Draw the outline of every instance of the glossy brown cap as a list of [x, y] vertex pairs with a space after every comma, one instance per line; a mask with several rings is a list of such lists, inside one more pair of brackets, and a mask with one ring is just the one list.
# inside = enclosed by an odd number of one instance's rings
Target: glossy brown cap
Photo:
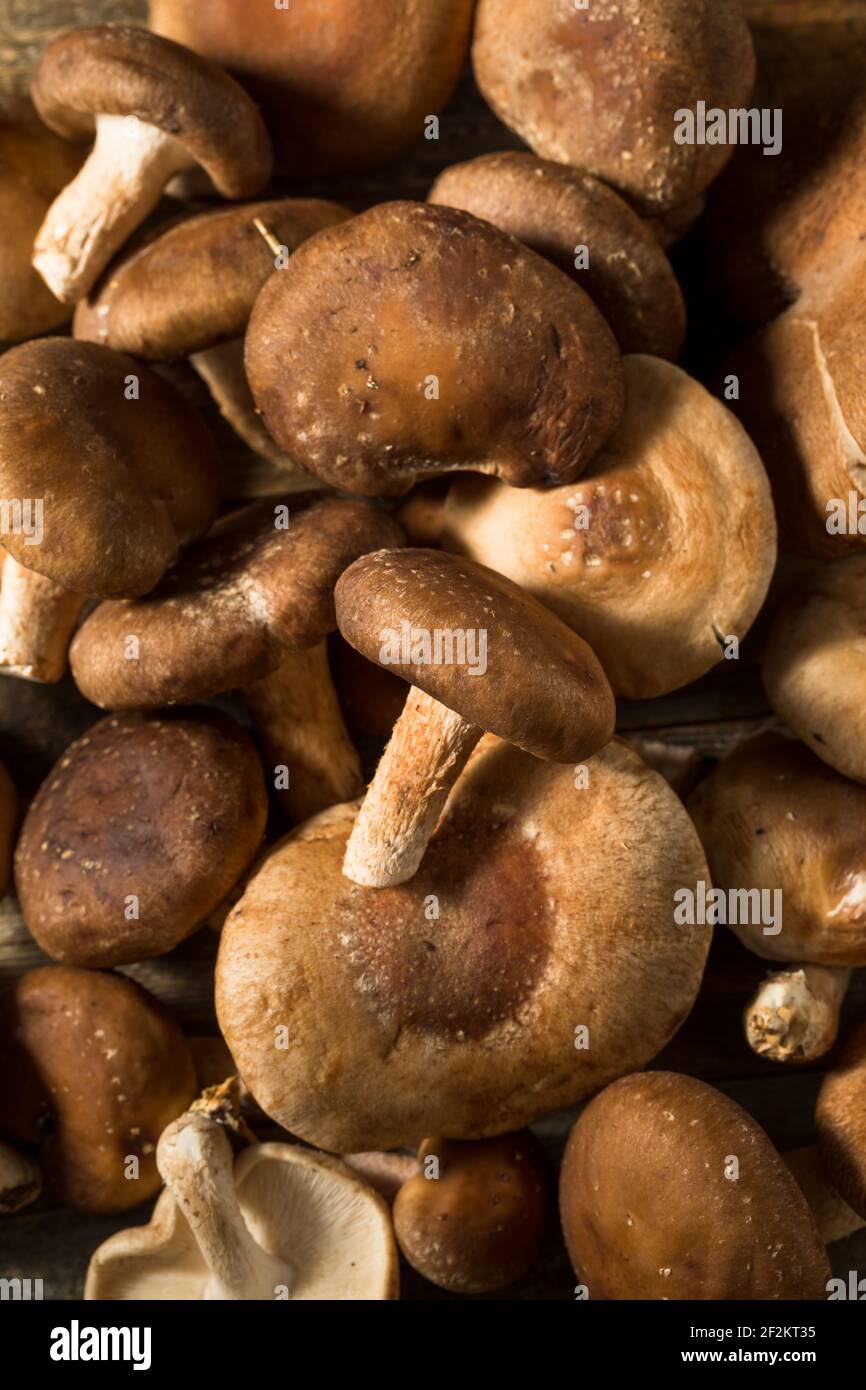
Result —
[[136, 118], [175, 138], [204, 169], [223, 198], [253, 197], [268, 182], [273, 164], [270, 140], [256, 105], [238, 83], [220, 68], [190, 50], [140, 28], [122, 24], [74, 28], [59, 36], [43, 52], [31, 87], [34, 103], [46, 125], [68, 138], [79, 139], [92, 135], [95, 117], [102, 114]]
[[[592, 649], [554, 614], [507, 578], [464, 559], [436, 551], [407, 550], [374, 552], [359, 559], [340, 576], [335, 595], [339, 632], [364, 656], [388, 668], [485, 731], [489, 731], [540, 758], [563, 763], [588, 756], [611, 739], [616, 721], [613, 694]], [[443, 645], [443, 661], [430, 660], [422, 644], [417, 658], [411, 640], [403, 641], [403, 634], [419, 632], [428, 636], [473, 633], [483, 662], [448, 662], [448, 649]]]
[[843, 1046], [822, 1084], [816, 1107], [816, 1121], [819, 1151], [827, 1174], [850, 1207], [866, 1221], [866, 1020], [855, 1029]]
[[368, 495], [401, 495], [421, 478], [465, 468], [495, 474], [515, 486], [546, 485], [575, 478], [614, 428], [622, 408], [622, 374], [614, 336], [588, 296], [553, 266], [489, 224], [457, 210], [407, 202], [379, 205], [303, 244], [285, 269], [267, 282], [255, 306], [246, 338], [246, 365], [253, 396], [271, 434], [288, 454], [331, 486]]
[[630, 1075], [607, 1088], [583, 1111], [568, 1140], [561, 1171], [560, 1204], [565, 1239], [577, 1275], [593, 1299], [656, 1300], [817, 1300], [825, 1298], [831, 1270], [810, 1209], [793, 1176], [759, 1125], [740, 1107], [716, 1089], [692, 1077], [663, 1072]]

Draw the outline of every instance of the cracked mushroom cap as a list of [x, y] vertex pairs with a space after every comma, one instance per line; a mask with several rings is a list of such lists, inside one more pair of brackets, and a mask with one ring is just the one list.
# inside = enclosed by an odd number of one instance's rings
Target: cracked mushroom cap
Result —
[[464, 469], [492, 473], [515, 486], [546, 485], [575, 478], [614, 428], [621, 412], [621, 371], [614, 337], [589, 297], [552, 265], [487, 223], [455, 209], [406, 202], [379, 205], [303, 244], [280, 274], [270, 277], [254, 307], [246, 340], [246, 367], [253, 396], [271, 434], [289, 455], [331, 486], [368, 495], [401, 495], [423, 477]]
[[707, 108], [747, 106], [754, 80], [755, 62], [750, 34], [738, 0], [590, 0], [589, 6], [578, 10], [572, 0], [479, 0], [472, 52], [477, 86], [498, 117], [527, 142], [536, 155], [585, 170], [611, 184], [644, 213], [657, 213], [676, 207], [703, 190], [718, 175], [733, 153], [732, 145], [676, 144], [676, 113], [705, 100]]
[[[675, 359], [682, 349], [687, 317], [682, 293], [668, 259], [652, 230], [613, 189], [587, 173], [519, 151], [488, 154], [445, 170], [434, 183], [428, 201], [462, 209], [499, 227], [563, 270], [586, 291], [608, 321], [622, 351]], [[576, 268], [576, 252], [585, 245], [589, 255], [586, 269]]]
[[65, 964], [95, 967], [120, 965], [164, 954], [197, 929], [238, 880], [261, 845], [267, 814], [267, 794], [262, 767], [252, 742], [231, 719], [213, 710], [190, 713], [130, 714], [106, 718], [73, 743], [38, 791], [26, 816], [15, 853], [16, 884], [26, 925], [47, 955]]
[[103, 343], [147, 360], [167, 361], [190, 356], [243, 335], [257, 294], [274, 270], [274, 254], [254, 223], [259, 218], [291, 254], [310, 236], [351, 216], [349, 210], [334, 203], [313, 199], [285, 199], [211, 211], [184, 220], [155, 235], [113, 262], [95, 288], [77, 305], [74, 321], [75, 338]]
[[[147, 593], [175, 560], [180, 545], [205, 533], [217, 513], [219, 465], [212, 437], [195, 412], [168, 383], [135, 360], [99, 345], [49, 337], [19, 345], [0, 358], [0, 491], [5, 498], [42, 498], [42, 540], [31, 545], [25, 532], [6, 531], [2, 543], [20, 564], [50, 578], [67, 590], [100, 598]], [[128, 398], [130, 378], [138, 382], [138, 396]]]
[[95, 118], [100, 115], [133, 117], [175, 138], [204, 169], [221, 196], [233, 199], [254, 196], [271, 177], [272, 155], [268, 135], [256, 105], [236, 81], [214, 64], [178, 44], [137, 27], [120, 24], [74, 28], [61, 35], [44, 50], [32, 84], [32, 98], [41, 117], [50, 128], [69, 139], [83, 139], [93, 135]]
[[[547, 609], [505, 577], [466, 560], [436, 551], [408, 549], [373, 553], [360, 558], [341, 575], [335, 594], [338, 626], [342, 636], [365, 657], [393, 671], [471, 723], [541, 758], [559, 762], [581, 760], [609, 741], [615, 729], [614, 699], [597, 659], [585, 642]], [[450, 664], [446, 647], [438, 664], [434, 651], [404, 641], [405, 634], [435, 635], [461, 633], [476, 634], [480, 664]], [[391, 645], [400, 640], [399, 660]]]
[[820, 1157], [829, 1178], [849, 1206], [866, 1221], [866, 1020], [855, 1029], [840, 1051], [822, 1084], [816, 1107], [816, 1122]]
[[730, 926], [747, 948], [766, 959], [837, 966], [866, 966], [866, 848], [861, 827], [866, 821], [866, 789], [836, 774], [800, 743], [777, 733], [765, 733], [742, 744], [725, 757], [689, 798], [689, 809], [705, 849], [714, 886], [726, 890], [783, 892], [782, 932], [767, 935], [758, 920]]
[[[372, 892], [360, 889], [341, 872], [356, 806], [334, 807], [280, 842], [262, 862], [222, 930], [217, 970], [217, 1009], [220, 1026], [250, 1092], [273, 1119], [309, 1142], [347, 1153], [417, 1144], [430, 1131], [452, 1138], [479, 1138], [518, 1129], [544, 1114], [575, 1102], [656, 1055], [688, 1015], [699, 986], [711, 935], [708, 926], [674, 926], [672, 907], [675, 888], [708, 876], [702, 851], [685, 809], [665, 782], [623, 746], [612, 742], [588, 764], [588, 785], [577, 787], [574, 769], [537, 760], [489, 736], [480, 742], [456, 784], [419, 870], [407, 884]], [[295, 1042], [287, 1051], [274, 1046], [283, 1027]]]
[[[155, 1161], [156, 1143], [164, 1127], [185, 1109], [195, 1092], [194, 1067], [179, 1027], [164, 1007], [140, 986], [120, 975], [54, 965], [27, 972], [0, 996], [0, 1074], [17, 1078], [14, 1086], [0, 1092], [0, 1134], [14, 1143], [38, 1148], [47, 1186], [59, 1202], [79, 1209], [98, 1212], [120, 1211], [133, 1207], [154, 1193], [161, 1184]], [[138, 1161], [138, 1177], [129, 1177], [131, 1157]]]
[[776, 526], [768, 482], [756, 450], [734, 416], [720, 402], [677, 366], [646, 356], [625, 357], [626, 409], [620, 426], [577, 483], [548, 490], [514, 491], [491, 479], [459, 478], [452, 484], [445, 504], [442, 545], [511, 577], [589, 641], [617, 695], [638, 699], [661, 695], [695, 680], [723, 658], [726, 636], [744, 637], [763, 604], [776, 560]]
[[[97, 706], [117, 710], [151, 708], [209, 697], [233, 688], [242, 688], [276, 670], [288, 652], [314, 646], [335, 627], [333, 590], [340, 573], [365, 550], [401, 543], [401, 530], [388, 514], [363, 501], [299, 496], [256, 504], [221, 520], [209, 537], [188, 551], [181, 561], [143, 601], [101, 604], [80, 627], [70, 651], [70, 663], [78, 688]], [[126, 659], [130, 635], [138, 641], [136, 661]]]
[[824, 1300], [831, 1270], [810, 1209], [796, 1181], [760, 1126], [739, 1106], [716, 1089], [692, 1077], [663, 1072], [628, 1075], [593, 1100], [574, 1126], [564, 1154], [560, 1182], [560, 1206], [565, 1239], [575, 1271], [593, 1299], [660, 1300]]
[[781, 609], [771, 629], [764, 656], [762, 671], [764, 685], [774, 710], [823, 762], [855, 781], [866, 782], [866, 722], [861, 697], [866, 671], [866, 555], [855, 555], [813, 573], [807, 586]]

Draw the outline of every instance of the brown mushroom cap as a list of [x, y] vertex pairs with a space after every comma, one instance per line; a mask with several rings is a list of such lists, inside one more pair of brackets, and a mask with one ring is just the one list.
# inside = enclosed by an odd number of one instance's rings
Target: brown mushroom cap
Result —
[[754, 82], [755, 62], [751, 39], [738, 0], [591, 0], [589, 7], [577, 9], [572, 0], [479, 0], [472, 53], [476, 79], [487, 104], [542, 157], [587, 170], [610, 183], [647, 214], [674, 208], [705, 188], [719, 173], [733, 152], [732, 145], [675, 144], [675, 113], [704, 100], [708, 108], [745, 106]]
[[[529, 1130], [488, 1140], [463, 1142], [440, 1137], [426, 1139], [417, 1153], [423, 1170], [403, 1184], [395, 1199], [393, 1213], [395, 1232], [403, 1255], [422, 1276], [442, 1288], [464, 1294], [490, 1292], [505, 1287], [521, 1277], [538, 1258], [544, 1236], [549, 1174], [543, 1150]], [[438, 1176], [425, 1177], [424, 1166], [431, 1157], [438, 1159]]]
[[[43, 539], [32, 545], [24, 534], [9, 531], [1, 537], [6, 548], [22, 566], [47, 576], [70, 591], [100, 597], [146, 593], [177, 557], [179, 545], [206, 532], [216, 514], [218, 466], [214, 441], [196, 413], [168, 383], [129, 357], [102, 346], [53, 337], [22, 344], [0, 357], [0, 491], [5, 498], [43, 498]], [[138, 399], [126, 398], [127, 378], [139, 381]]]
[[367, 495], [400, 495], [424, 477], [465, 468], [492, 473], [517, 486], [562, 482], [576, 477], [613, 429], [621, 411], [621, 372], [614, 338], [592, 301], [554, 267], [490, 225], [458, 210], [406, 202], [379, 205], [303, 244], [284, 270], [267, 282], [254, 308], [246, 340], [247, 372], [254, 398], [271, 434], [285, 451], [326, 483]]
[[765, 733], [742, 744], [724, 758], [688, 800], [689, 809], [705, 849], [714, 886], [726, 890], [781, 890], [783, 906], [782, 932], [767, 935], [758, 921], [730, 925], [745, 946], [765, 959], [833, 965], [866, 966], [866, 845], [861, 828], [866, 821], [866, 789], [837, 775], [801, 744], [778, 733]]
[[392, 157], [423, 134], [426, 119], [446, 104], [467, 56], [474, 0], [362, 0], [326, 0], [278, 7], [270, 0], [184, 0], [150, 0], [150, 27], [193, 48], [235, 73], [261, 105], [269, 125], [281, 170], [297, 177], [368, 169]]
[[[614, 698], [592, 649], [551, 612], [509, 580], [470, 561], [436, 551], [407, 549], [372, 553], [361, 557], [340, 576], [335, 593], [337, 621], [341, 635], [368, 659], [385, 666], [479, 728], [494, 733], [539, 758], [562, 762], [581, 760], [613, 736], [615, 720]], [[390, 632], [401, 638], [404, 631], [425, 633], [486, 632], [486, 668], [426, 661], [408, 642], [399, 662], [381, 657]]]
[[[47, 1183], [61, 1202], [84, 1210], [109, 1212], [130, 1209], [154, 1193], [161, 1184], [154, 1156], [160, 1132], [188, 1105], [195, 1092], [194, 1068], [178, 1025], [160, 1003], [144, 989], [122, 976], [61, 966], [48, 966], [28, 972], [0, 996], [0, 1073], [15, 1082], [0, 1092], [0, 1131], [14, 1143], [38, 1146]], [[125, 1175], [129, 1157], [138, 1158], [140, 1175], [133, 1181]]]
[[866, 678], [866, 555], [855, 555], [813, 573], [807, 588], [789, 600], [777, 615], [767, 643], [762, 670], [763, 681], [773, 708], [821, 760], [850, 778], [866, 783], [866, 717], [861, 696]]
[[[191, 548], [155, 589], [141, 601], [100, 604], [80, 628], [70, 650], [70, 665], [79, 688], [95, 705], [116, 710], [150, 708], [181, 701], [191, 701], [244, 686], [276, 670], [288, 652], [317, 644], [335, 625], [333, 590], [338, 576], [364, 549], [401, 544], [400, 529], [388, 514], [363, 501], [299, 495], [279, 501], [261, 502], [223, 519], [203, 542]], [[138, 639], [138, 659], [127, 660], [127, 639], [132, 634]], [[277, 527], [277, 519], [288, 507], [289, 527]]]
[[[341, 872], [355, 806], [334, 807], [285, 839], [263, 860], [222, 930], [217, 970], [217, 1008], [220, 1026], [245, 1082], [263, 1109], [292, 1133], [334, 1151], [346, 1153], [418, 1143], [426, 1133], [473, 1139], [506, 1132], [595, 1091], [614, 1077], [647, 1063], [680, 1026], [696, 997], [709, 944], [708, 926], [674, 926], [672, 906], [676, 887], [708, 876], [703, 854], [684, 807], [662, 778], [621, 745], [610, 743], [588, 766], [588, 786], [578, 788], [572, 768], [538, 761], [489, 736], [481, 741], [454, 788], [423, 862], [410, 883], [374, 891], [362, 891]], [[274, 1043], [284, 1027], [293, 1041], [287, 1051]], [[588, 1028], [588, 1047], [577, 1046], [576, 1029]]]
[[290, 253], [315, 232], [351, 217], [350, 211], [337, 204], [314, 199], [288, 199], [250, 204], [204, 213], [171, 226], [113, 262], [95, 288], [77, 305], [73, 328], [76, 338], [102, 343], [142, 358], [167, 361], [192, 355], [243, 335], [257, 294], [274, 270], [274, 254], [254, 224], [259, 218]]
[[267, 795], [261, 764], [251, 741], [232, 720], [213, 711], [169, 712], [153, 715], [131, 714], [103, 719], [71, 746], [41, 788], [27, 812], [15, 855], [16, 883], [25, 921], [44, 952], [65, 964], [100, 967], [124, 964], [163, 954], [197, 929], [233, 886], [261, 845], [267, 814]]
[[508, 575], [580, 632], [595, 650], [617, 695], [648, 699], [695, 680], [722, 659], [726, 636], [744, 637], [764, 602], [775, 562], [776, 527], [769, 487], [758, 454], [734, 416], [696, 381], [671, 364], [644, 355], [625, 358], [626, 410], [620, 426], [577, 483], [556, 489], [514, 491], [490, 479], [458, 478], [449, 490], [444, 515], [442, 545]]
[[32, 84], [32, 99], [47, 126], [68, 138], [81, 139], [93, 134], [95, 116], [104, 114], [136, 118], [175, 138], [204, 169], [222, 196], [235, 199], [254, 196], [269, 179], [272, 163], [270, 143], [259, 110], [238, 83], [216, 65], [175, 43], [140, 28], [120, 24], [74, 28], [59, 36], [44, 50]]
[[844, 1199], [862, 1218], [866, 1219], [866, 1020], [855, 1029], [836, 1058], [834, 1065], [823, 1081], [816, 1108], [816, 1119], [819, 1153], [828, 1175]]
[[[444, 170], [429, 193], [429, 202], [462, 209], [499, 227], [563, 270], [588, 293], [611, 327], [622, 351], [675, 359], [682, 348], [686, 325], [685, 306], [680, 286], [655, 234], [616, 192], [589, 174], [521, 152], [491, 153]], [[588, 268], [576, 269], [576, 251], [588, 247]]]
[[[810, 1209], [794, 1178], [760, 1126], [742, 1108], [714, 1088], [694, 1078], [665, 1072], [631, 1075], [610, 1086], [587, 1107], [571, 1132], [561, 1169], [560, 1200], [564, 1234], [574, 1268], [593, 1299], [823, 1300], [831, 1270]], [[732, 1177], [734, 1159], [740, 1168]]]

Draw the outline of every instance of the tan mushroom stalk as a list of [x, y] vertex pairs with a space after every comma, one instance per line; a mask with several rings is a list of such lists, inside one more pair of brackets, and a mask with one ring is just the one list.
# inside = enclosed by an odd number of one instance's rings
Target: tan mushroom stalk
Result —
[[74, 330], [76, 338], [102, 343], [145, 360], [166, 362], [185, 357], [204, 380], [226, 420], [253, 450], [269, 459], [278, 474], [298, 473], [298, 488], [312, 485], [309, 474], [300, 475], [291, 458], [277, 448], [255, 411], [243, 366], [243, 337], [255, 299], [280, 258], [291, 254], [310, 236], [351, 216], [347, 208], [316, 199], [285, 199], [208, 212], [176, 223], [116, 259], [88, 296], [76, 308]]
[[866, 1218], [857, 1214], [847, 1204], [827, 1177], [817, 1149], [813, 1146], [789, 1151], [782, 1156], [804, 1194], [815, 1218], [819, 1233], [826, 1246], [846, 1238], [866, 1226]]
[[443, 547], [504, 573], [560, 616], [592, 645], [616, 694], [637, 700], [664, 694], [697, 679], [721, 660], [734, 657], [766, 598], [776, 556], [776, 525], [768, 481], [755, 448], [730, 410], [681, 369], [659, 359], [638, 355], [623, 359], [627, 405], [620, 425], [577, 482], [548, 489], [514, 490], [494, 480], [464, 476], [453, 481], [445, 502], [441, 536]]
[[840, 1009], [849, 985], [851, 973], [849, 968], [805, 964], [770, 973], [759, 987], [745, 1011], [744, 1020], [747, 1041], [754, 1052], [778, 1062], [810, 1062], [831, 1050], [838, 1035]]
[[822, 1084], [816, 1108], [816, 1120], [819, 1153], [826, 1173], [843, 1198], [860, 1217], [866, 1220], [866, 1022], [861, 1022], [844, 1044]]
[[694, 1078], [664, 1071], [627, 1076], [602, 1092], [583, 1112], [569, 1137], [560, 1177], [560, 1203], [564, 1234], [576, 1274], [592, 1299], [817, 1300], [825, 1298], [831, 1271], [815, 1220], [799, 1186], [763, 1130], [743, 1109], [714, 1088]]
[[622, 197], [601, 181], [584, 172], [523, 153], [512, 151], [486, 155], [446, 169], [436, 180], [427, 198], [431, 203], [460, 208], [499, 227], [557, 265], [588, 293], [611, 326], [622, 351], [675, 359], [682, 348], [686, 326], [685, 302], [673, 271], [657, 237]]
[[246, 368], [253, 396], [271, 436], [299, 464], [331, 486], [370, 496], [402, 495], [423, 478], [464, 470], [493, 474], [516, 486], [544, 486], [576, 478], [615, 427], [623, 407], [621, 370], [614, 336], [588, 296], [551, 264], [489, 224], [455, 209], [405, 202], [379, 205], [304, 242], [279, 274], [271, 276], [256, 302], [246, 337]]
[[[338, 625], [343, 636], [367, 658], [392, 668], [413, 686], [360, 810], [346, 850], [344, 873], [356, 883], [381, 889], [403, 883], [416, 873], [452, 787], [483, 732], [491, 731], [540, 758], [558, 762], [580, 762], [605, 745], [614, 733], [615, 711], [612, 693], [592, 649], [545, 608], [506, 579], [472, 563], [436, 552], [413, 549], [362, 556], [340, 577], [335, 594]], [[456, 634], [463, 634], [463, 652], [454, 643]]]
[[27, 1206], [39, 1197], [42, 1187], [42, 1179], [40, 1167], [31, 1157], [6, 1143], [0, 1140], [0, 1216], [13, 1213]]
[[[335, 624], [333, 588], [342, 570], [366, 550], [401, 543], [402, 532], [390, 516], [365, 501], [296, 495], [247, 507], [225, 518], [142, 600], [101, 604], [80, 627], [69, 656], [80, 691], [101, 708], [120, 710], [150, 709], [207, 698], [232, 689], [249, 692], [250, 708], [272, 771], [271, 776], [290, 815], [302, 819], [336, 800], [359, 795], [363, 785], [358, 761], [345, 730], [330, 681], [323, 641]], [[126, 659], [130, 636], [136, 638], [136, 660]]]
[[95, 133], [95, 143], [82, 169], [51, 206], [35, 240], [33, 264], [58, 299], [74, 302], [90, 289], [114, 253], [153, 210], [170, 180], [180, 172], [203, 166], [222, 196], [235, 199], [254, 196], [271, 176], [272, 156], [268, 136], [257, 108], [240, 86], [218, 67], [170, 41], [124, 24], [73, 29], [53, 41], [43, 53], [32, 87], [33, 100], [45, 123], [64, 137], [78, 139]]
[[195, 412], [166, 381], [130, 357], [95, 344], [48, 338], [19, 345], [0, 358], [0, 490], [11, 506], [12, 523], [1, 539], [12, 563], [4, 563], [0, 599], [0, 668], [7, 673], [38, 681], [58, 681], [64, 672], [69, 638], [87, 596], [102, 599], [146, 593], [176, 559], [180, 545], [203, 534], [213, 522], [218, 506], [218, 461], [212, 437]]
[[416, 876], [407, 884], [374, 892], [361, 890], [341, 872], [356, 806], [333, 807], [284, 838], [258, 865], [222, 930], [215, 979], [219, 1025], [247, 1086], [270, 1118], [308, 1142], [342, 1154], [413, 1146], [431, 1133], [470, 1140], [517, 1130], [550, 1111], [567, 1106], [655, 1056], [688, 1014], [699, 985], [712, 930], [706, 924], [675, 925], [671, 908], [677, 888], [709, 877], [697, 836], [682, 804], [661, 777], [615, 741], [581, 767], [545, 762], [488, 735], [476, 747], [454, 788]]
[[237, 1124], [226, 1114], [225, 1088], [217, 1088], [164, 1130], [158, 1145], [157, 1162], [166, 1185], [149, 1226], [112, 1235], [92, 1256], [84, 1292], [87, 1299], [312, 1300], [384, 1300], [398, 1297], [398, 1265], [386, 1202], [331, 1156], [288, 1144], [249, 1144], [235, 1160], [228, 1132]]

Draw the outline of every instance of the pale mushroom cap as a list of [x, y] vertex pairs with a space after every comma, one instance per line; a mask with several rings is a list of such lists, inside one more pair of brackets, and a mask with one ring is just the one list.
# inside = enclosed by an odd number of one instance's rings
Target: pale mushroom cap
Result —
[[368, 495], [401, 495], [424, 477], [469, 468], [497, 475], [516, 486], [551, 484], [576, 477], [615, 427], [621, 411], [621, 370], [614, 336], [588, 296], [552, 265], [489, 224], [457, 210], [408, 202], [381, 204], [303, 244], [282, 272], [270, 278], [254, 306], [246, 341], [246, 368], [255, 402], [276, 442], [303, 466], [332, 486]]
[[[264, 860], [223, 928], [217, 971], [217, 1008], [221, 1029], [250, 1091], [271, 1117], [304, 1139], [339, 1152], [399, 1147], [432, 1132], [469, 1139], [507, 1132], [596, 1090], [614, 1077], [648, 1062], [680, 1026], [697, 994], [710, 938], [709, 927], [673, 925], [673, 895], [678, 887], [708, 876], [705, 862], [686, 810], [661, 778], [621, 745], [611, 743], [589, 763], [587, 787], [571, 768], [537, 761], [489, 736], [481, 741], [451, 793], [442, 821], [413, 880], [397, 888], [366, 892], [342, 875], [342, 862], [356, 807], [335, 807], [282, 841]], [[287, 1051], [274, 1046], [281, 1026], [295, 1042]], [[576, 1046], [576, 1028], [588, 1027], [588, 1048]]]
[[258, 193], [271, 176], [272, 156], [269, 138], [258, 109], [244, 90], [226, 72], [188, 49], [140, 28], [120, 24], [74, 28], [59, 36], [44, 50], [32, 86], [33, 101], [46, 124], [63, 136], [80, 139], [92, 133], [96, 115], [131, 116], [175, 138], [206, 171], [221, 195], [228, 198], [250, 197]]
[[769, 935], [757, 919], [731, 928], [749, 949], [766, 959], [831, 965], [866, 966], [866, 844], [862, 828], [866, 820], [866, 789], [836, 774], [799, 742], [778, 733], [765, 733], [738, 746], [691, 795], [688, 805], [706, 853], [714, 885], [722, 889], [782, 891], [782, 931]]
[[811, 1212], [796, 1182], [763, 1130], [743, 1109], [714, 1088], [694, 1078], [657, 1071], [625, 1077], [596, 1097], [578, 1119], [565, 1150], [560, 1181], [560, 1202], [565, 1238], [576, 1273], [594, 1299], [656, 1300], [823, 1299], [831, 1270]]
[[776, 529], [769, 485], [757, 453], [736, 418], [714, 397], [678, 367], [653, 357], [625, 357], [626, 409], [620, 425], [577, 483], [546, 490], [513, 490], [491, 479], [457, 478], [449, 491], [444, 513], [443, 545], [511, 577], [589, 641], [618, 696], [646, 698], [666, 693], [696, 679], [723, 658], [726, 637], [744, 638], [766, 596], [776, 557]]
[[843, 1046], [823, 1082], [816, 1107], [816, 1120], [819, 1152], [827, 1174], [850, 1207], [866, 1221], [866, 1022], [861, 1022]]
[[[239, 1204], [248, 1229], [261, 1247], [288, 1260], [295, 1277], [288, 1292], [290, 1301], [360, 1301], [397, 1299], [399, 1274], [396, 1248], [387, 1204], [334, 1157], [285, 1144], [270, 1143], [251, 1146], [237, 1157], [234, 1172]], [[149, 1225], [114, 1234], [96, 1250], [89, 1264], [84, 1294], [87, 1300], [197, 1300], [203, 1296], [210, 1274], [190, 1229], [170, 1191], [162, 1193]]]
[[765, 651], [762, 675], [773, 708], [821, 760], [850, 778], [866, 783], [866, 715], [862, 699], [866, 669], [866, 555], [855, 555], [824, 568], [810, 579], [809, 587], [789, 601], [775, 619]]

